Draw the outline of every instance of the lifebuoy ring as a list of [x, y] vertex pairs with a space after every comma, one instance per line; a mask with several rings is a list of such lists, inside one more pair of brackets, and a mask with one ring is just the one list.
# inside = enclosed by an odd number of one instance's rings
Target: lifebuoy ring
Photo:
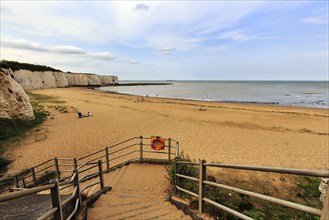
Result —
[[155, 150], [164, 150], [165, 146], [165, 140], [162, 138], [158, 136], [154, 137], [152, 137], [151, 140], [151, 148]]

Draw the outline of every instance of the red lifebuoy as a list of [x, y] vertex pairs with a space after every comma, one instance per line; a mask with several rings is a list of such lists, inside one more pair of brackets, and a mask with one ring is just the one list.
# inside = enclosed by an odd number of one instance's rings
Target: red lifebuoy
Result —
[[162, 138], [158, 136], [156, 137], [152, 137], [151, 140], [151, 148], [155, 150], [164, 150], [165, 146], [165, 140]]

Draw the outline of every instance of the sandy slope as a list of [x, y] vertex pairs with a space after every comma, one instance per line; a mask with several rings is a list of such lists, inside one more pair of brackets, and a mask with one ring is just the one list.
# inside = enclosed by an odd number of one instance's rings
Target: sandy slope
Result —
[[[102, 148], [133, 136], [142, 136], [160, 135], [166, 137], [171, 137], [179, 140], [181, 149], [193, 159], [203, 158], [209, 161], [236, 164], [275, 166], [279, 167], [312, 168], [320, 169], [329, 168], [329, 110], [315, 109], [253, 105], [213, 103], [166, 99], [144, 98], [145, 102], [136, 102], [137, 97], [133, 96], [104, 93], [84, 88], [64, 88], [33, 91], [35, 93], [58, 96], [62, 100], [67, 101], [65, 105], [72, 106], [85, 114], [89, 111], [93, 113], [94, 117], [78, 119], [76, 113], [73, 109], [67, 114], [63, 114], [51, 109], [53, 119], [47, 120], [40, 131], [32, 131], [29, 137], [7, 152], [7, 156], [15, 161], [10, 166], [10, 172], [19, 170], [25, 167], [32, 166], [53, 157], [78, 157]], [[207, 111], [199, 111], [204, 107]]]

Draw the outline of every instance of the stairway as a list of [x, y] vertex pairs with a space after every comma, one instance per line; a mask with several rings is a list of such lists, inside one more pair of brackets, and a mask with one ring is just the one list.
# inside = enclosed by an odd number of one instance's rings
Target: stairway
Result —
[[[169, 184], [166, 178], [166, 171], [164, 165], [138, 164], [130, 164], [104, 175], [105, 182], [105, 186], [111, 186], [112, 190], [100, 197], [95, 203], [92, 208], [88, 209], [88, 219], [191, 219], [191, 217], [186, 215], [169, 202], [168, 201], [168, 192]], [[88, 193], [93, 193], [93, 188]]]

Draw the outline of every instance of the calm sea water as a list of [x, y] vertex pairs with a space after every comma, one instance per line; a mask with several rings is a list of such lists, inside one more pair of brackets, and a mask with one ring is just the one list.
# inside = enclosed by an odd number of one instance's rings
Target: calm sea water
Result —
[[[122, 86], [100, 87], [99, 90], [104, 91], [142, 96], [174, 98], [210, 101], [232, 102], [253, 103], [261, 103], [277, 105], [299, 106], [321, 108], [329, 108], [329, 81], [171, 81], [172, 85], [160, 85], [138, 86]], [[167, 82], [165, 81], [122, 81], [119, 83], [162, 82]]]

